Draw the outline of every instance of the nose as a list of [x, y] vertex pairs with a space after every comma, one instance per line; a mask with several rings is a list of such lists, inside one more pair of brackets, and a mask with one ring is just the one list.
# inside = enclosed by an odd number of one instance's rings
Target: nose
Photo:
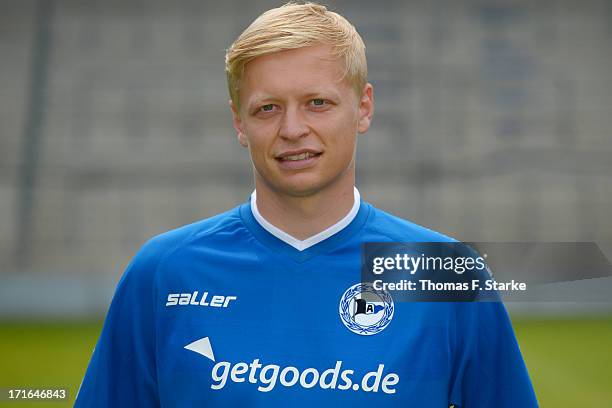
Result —
[[309, 133], [309, 129], [302, 112], [300, 112], [299, 108], [287, 108], [284, 113], [281, 122], [279, 132], [279, 136], [286, 140], [293, 141], [297, 140]]

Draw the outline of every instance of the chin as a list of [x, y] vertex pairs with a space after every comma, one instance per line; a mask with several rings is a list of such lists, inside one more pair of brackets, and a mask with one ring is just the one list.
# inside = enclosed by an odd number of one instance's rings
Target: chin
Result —
[[268, 184], [272, 186], [273, 190], [281, 194], [296, 197], [304, 197], [312, 195], [323, 189], [326, 184], [320, 180], [312, 177], [303, 177], [307, 175], [296, 175], [288, 179], [275, 180]]
[[276, 190], [288, 196], [297, 197], [306, 197], [311, 196], [317, 193], [323, 189], [317, 185], [303, 184], [298, 185], [285, 185]]
[[[259, 180], [265, 184], [272, 190], [278, 194], [293, 197], [308, 197], [324, 191], [331, 190], [344, 184], [344, 181], [348, 182], [347, 178], [351, 179], [350, 167], [342, 171], [330, 172], [322, 174], [318, 171], [306, 171], [290, 175], [284, 174], [268, 174], [268, 177], [263, 177], [262, 173], [258, 173]], [[351, 181], [351, 185], [355, 182]]]
[[338, 177], [327, 179], [323, 179], [319, 177], [312, 177], [312, 175], [300, 175], [304, 177], [294, 177], [290, 180], [284, 180], [278, 183], [276, 190], [284, 194], [295, 197], [306, 197], [314, 195], [320, 192], [332, 189], [340, 184]]

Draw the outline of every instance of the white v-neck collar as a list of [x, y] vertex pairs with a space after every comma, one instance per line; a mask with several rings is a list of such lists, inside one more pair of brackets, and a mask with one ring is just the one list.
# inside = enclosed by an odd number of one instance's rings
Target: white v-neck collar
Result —
[[302, 251], [328, 238], [342, 230], [351, 223], [359, 211], [360, 205], [360, 194], [356, 187], [354, 187], [354, 202], [352, 207], [348, 214], [335, 224], [320, 232], [304, 240], [300, 240], [292, 236], [273, 225], [264, 218], [260, 213], [257, 207], [256, 200], [256, 191], [252, 192], [250, 201], [252, 214], [259, 224], [272, 235], [298, 250]]

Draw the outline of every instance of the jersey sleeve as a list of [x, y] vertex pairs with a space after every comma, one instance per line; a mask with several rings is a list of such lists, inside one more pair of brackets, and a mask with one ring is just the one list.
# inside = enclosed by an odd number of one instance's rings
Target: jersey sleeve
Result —
[[455, 367], [451, 381], [450, 400], [456, 408], [513, 408], [518, 407], [525, 408], [538, 407], [538, 402], [525, 365], [506, 309], [501, 301], [486, 301], [460, 304], [458, 308], [460, 316], [457, 320], [458, 324], [455, 332], [456, 340], [456, 350]]
[[155, 344], [154, 279], [160, 248], [150, 241], [139, 252], [126, 269], [118, 284], [105, 320], [102, 331], [95, 348], [75, 402], [75, 407], [159, 407], [156, 374]]

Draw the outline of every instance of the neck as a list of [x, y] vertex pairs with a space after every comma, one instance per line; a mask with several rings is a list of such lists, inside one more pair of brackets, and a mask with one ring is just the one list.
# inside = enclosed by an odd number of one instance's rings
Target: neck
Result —
[[327, 191], [321, 191], [309, 196], [292, 196], [284, 194], [279, 194], [264, 184], [256, 182], [256, 201], [259, 212], [268, 222], [295, 238], [301, 240], [311, 237], [335, 224], [348, 214], [354, 203], [354, 179], [352, 182]]

